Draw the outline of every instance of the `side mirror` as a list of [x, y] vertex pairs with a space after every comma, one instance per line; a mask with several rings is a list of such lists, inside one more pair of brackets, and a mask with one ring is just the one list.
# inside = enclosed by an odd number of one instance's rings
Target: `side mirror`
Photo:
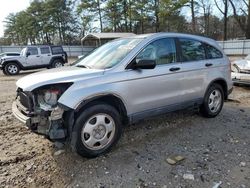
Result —
[[156, 65], [156, 61], [154, 60], [139, 60], [134, 66], [135, 69], [154, 69]]
[[26, 57], [30, 56], [31, 54], [32, 53], [28, 52], [26, 53]]

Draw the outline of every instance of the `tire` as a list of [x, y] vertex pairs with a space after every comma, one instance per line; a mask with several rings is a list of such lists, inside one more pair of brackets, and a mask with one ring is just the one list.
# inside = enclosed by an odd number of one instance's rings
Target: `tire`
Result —
[[51, 68], [58, 68], [64, 66], [64, 62], [62, 61], [63, 60], [57, 59], [53, 61], [51, 65]]
[[222, 87], [218, 84], [212, 84], [208, 89], [205, 95], [203, 104], [202, 105], [200, 108], [200, 110], [201, 114], [205, 117], [211, 118], [215, 117], [219, 114], [222, 109], [224, 102], [224, 93]]
[[4, 67], [3, 70], [2, 70], [4, 75], [7, 75], [8, 77], [8, 73], [5, 71]]
[[89, 107], [81, 113], [77, 119], [73, 130], [71, 144], [76, 152], [81, 156], [91, 158], [96, 157], [107, 152], [111, 150], [111, 149], [117, 142], [121, 136], [122, 131], [122, 127], [121, 118], [117, 110], [113, 107], [109, 105], [105, 104], [97, 104]]
[[19, 74], [20, 68], [18, 64], [16, 63], [9, 63], [5, 65], [4, 70], [7, 75], [15, 75]]

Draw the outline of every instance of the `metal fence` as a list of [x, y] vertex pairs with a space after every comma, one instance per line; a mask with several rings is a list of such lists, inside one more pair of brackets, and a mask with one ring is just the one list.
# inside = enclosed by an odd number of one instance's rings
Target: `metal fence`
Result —
[[[93, 47], [83, 46], [85, 47], [79, 46], [63, 46], [64, 51], [66, 51], [69, 57], [75, 57], [80, 55], [84, 55], [90, 52], [94, 49]], [[27, 46], [0, 46], [0, 53], [7, 52], [19, 52], [25, 47]]]
[[[232, 40], [230, 41], [218, 41], [219, 44], [223, 49], [227, 55], [239, 55], [241, 56], [250, 54], [250, 40]], [[93, 47], [84, 46], [63, 46], [64, 49], [67, 53], [69, 57], [73, 57], [81, 55], [84, 55], [88, 53], [94, 49]], [[0, 53], [7, 52], [20, 52], [22, 48], [26, 47], [24, 46], [0, 46]]]
[[228, 41], [218, 41], [219, 44], [227, 55], [239, 55], [241, 56], [250, 54], [250, 40], [232, 40]]

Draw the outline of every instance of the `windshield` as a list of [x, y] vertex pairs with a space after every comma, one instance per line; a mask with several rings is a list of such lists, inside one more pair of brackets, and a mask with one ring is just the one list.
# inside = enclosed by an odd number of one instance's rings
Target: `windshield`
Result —
[[25, 56], [26, 48], [25, 48], [21, 50], [20, 55], [21, 56]]
[[129, 38], [125, 39], [119, 39], [108, 43], [100, 47], [95, 50], [90, 54], [77, 63], [76, 62], [76, 66], [80, 67], [98, 69], [105, 69], [110, 68], [114, 66], [123, 60], [123, 59], [137, 44], [143, 40], [144, 39], [134, 39]]

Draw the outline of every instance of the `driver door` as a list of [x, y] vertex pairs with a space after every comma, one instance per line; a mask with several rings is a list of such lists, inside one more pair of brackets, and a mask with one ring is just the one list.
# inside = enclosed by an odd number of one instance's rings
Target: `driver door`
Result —
[[34, 66], [41, 65], [42, 63], [41, 55], [39, 54], [38, 49], [37, 47], [28, 47], [27, 50], [26, 55], [27, 53], [26, 58], [27, 67], [28, 66]]
[[140, 60], [156, 60], [156, 67], [153, 69], [132, 69], [127, 72], [128, 75], [127, 88], [129, 92], [129, 97], [128, 106], [132, 106], [134, 108], [129, 110], [134, 114], [141, 115], [156, 113], [167, 109], [168, 107], [171, 108], [177, 105], [183, 101], [180, 96], [180, 93], [182, 93], [182, 88], [181, 84], [182, 80], [182, 76], [180, 72], [181, 68], [181, 63], [177, 62], [177, 56], [175, 42], [175, 38], [163, 38], [155, 41], [150, 44], [143, 49], [137, 56], [134, 61], [137, 62]]

